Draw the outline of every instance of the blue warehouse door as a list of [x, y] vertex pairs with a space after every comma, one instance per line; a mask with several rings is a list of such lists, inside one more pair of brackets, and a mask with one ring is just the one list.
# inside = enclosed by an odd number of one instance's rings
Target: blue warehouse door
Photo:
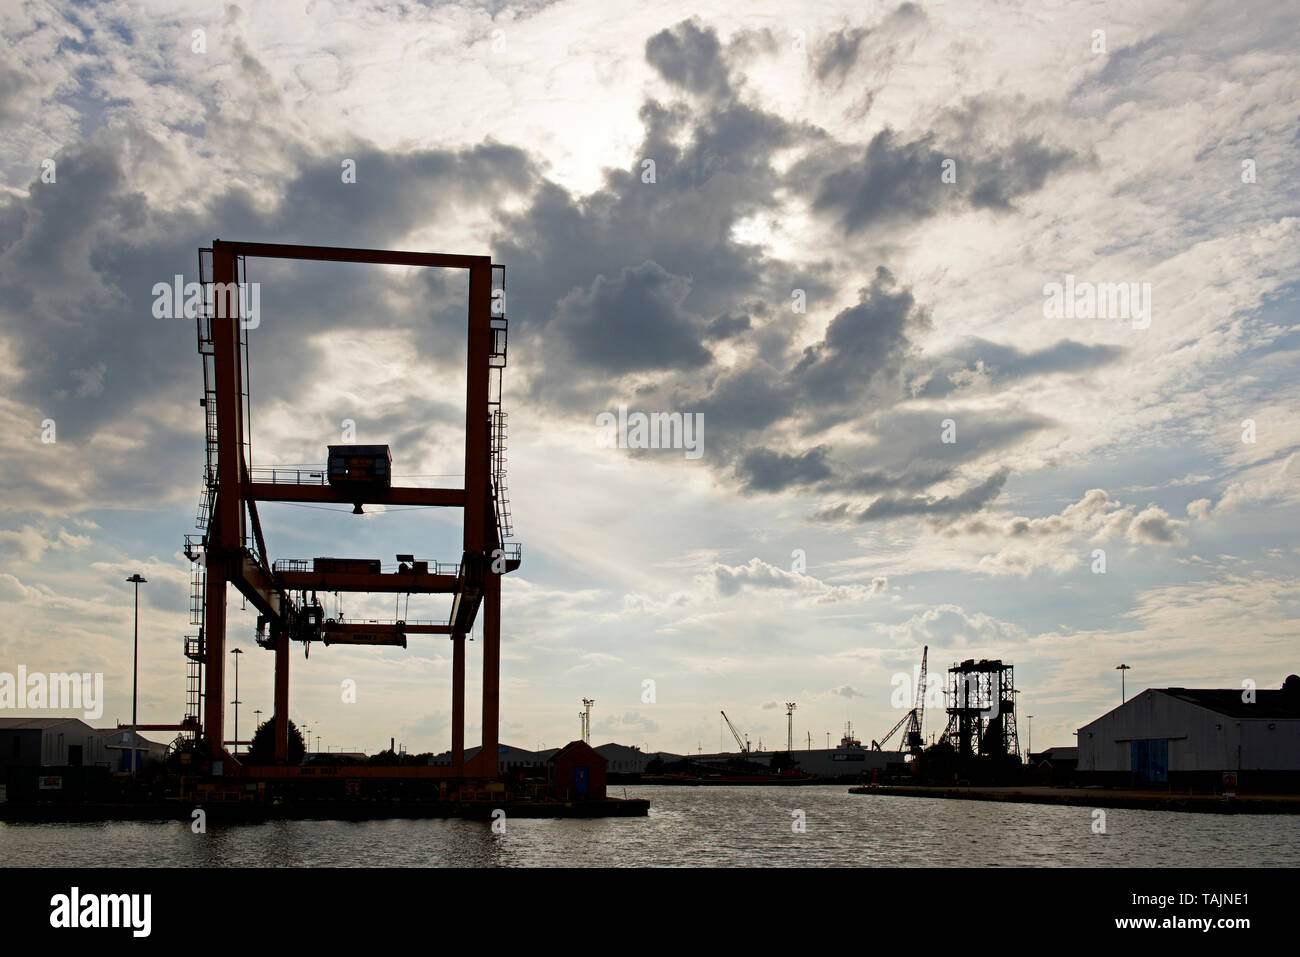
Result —
[[1134, 782], [1141, 784], [1166, 783], [1168, 779], [1168, 741], [1164, 739], [1147, 739], [1131, 741], [1130, 766]]
[[576, 793], [584, 795], [588, 793], [588, 766], [575, 766], [575, 789]]

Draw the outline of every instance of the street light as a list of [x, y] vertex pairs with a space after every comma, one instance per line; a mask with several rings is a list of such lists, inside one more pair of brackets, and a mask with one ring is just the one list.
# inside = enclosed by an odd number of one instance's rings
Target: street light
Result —
[[1115, 669], [1121, 671], [1121, 679], [1122, 689], [1121, 704], [1125, 703], [1126, 699], [1125, 674], [1126, 671], [1132, 669], [1126, 664], [1121, 664]]
[[234, 750], [233, 754], [237, 756], [239, 740], [238, 733], [238, 707], [240, 703], [238, 689], [238, 667], [239, 657], [244, 651], [240, 648], [234, 648], [230, 653], [235, 656], [234, 690], [235, 698], [232, 702], [234, 706], [234, 740], [233, 744]]
[[138, 601], [139, 585], [148, 581], [137, 572], [124, 581], [135, 584], [135, 592], [133, 674], [132, 729], [131, 754], [131, 769], [132, 777], [136, 777], [136, 767], [138, 763], [138, 752], [136, 748], [138, 691]]
[[1027, 715], [1028, 722], [1027, 741], [1027, 754], [1028, 752], [1030, 762], [1032, 763], [1032, 721], [1033, 715]]

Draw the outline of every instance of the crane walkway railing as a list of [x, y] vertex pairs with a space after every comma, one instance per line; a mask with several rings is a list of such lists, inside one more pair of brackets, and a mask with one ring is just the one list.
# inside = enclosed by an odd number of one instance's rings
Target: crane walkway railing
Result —
[[[314, 559], [281, 559], [274, 562], [272, 568], [274, 572], [311, 572], [315, 570]], [[436, 575], [457, 576], [460, 571], [460, 564], [456, 562], [444, 562], [417, 559], [414, 564], [428, 566], [421, 571]], [[380, 574], [410, 573], [414, 572], [414, 566], [409, 562], [379, 563]]]
[[249, 480], [274, 484], [303, 485], [328, 485], [327, 469], [323, 466], [300, 468], [268, 467], [248, 468]]

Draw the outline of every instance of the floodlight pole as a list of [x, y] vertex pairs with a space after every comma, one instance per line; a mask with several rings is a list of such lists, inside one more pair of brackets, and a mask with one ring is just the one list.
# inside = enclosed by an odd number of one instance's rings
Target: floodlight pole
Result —
[[132, 705], [132, 736], [130, 753], [131, 757], [131, 772], [133, 779], [136, 775], [136, 769], [138, 762], [138, 751], [136, 747], [138, 690], [138, 603], [139, 585], [148, 581], [137, 572], [125, 581], [135, 585], [134, 612], [133, 688]]

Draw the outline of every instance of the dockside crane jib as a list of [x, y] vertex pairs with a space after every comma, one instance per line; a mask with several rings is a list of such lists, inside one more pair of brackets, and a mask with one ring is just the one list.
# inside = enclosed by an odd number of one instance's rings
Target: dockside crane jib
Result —
[[923, 749], [923, 739], [922, 735], [924, 715], [924, 701], [927, 678], [928, 646], [924, 646], [914, 706], [878, 741], [872, 741], [872, 750], [883, 751], [888, 743], [898, 731], [906, 725], [907, 729], [902, 738], [902, 749], [913, 755], [918, 755]]
[[741, 753], [749, 753], [751, 749], [748, 739], [743, 740], [741, 735], [734, 725], [726, 715], [724, 711], [720, 711], [723, 719], [736, 741]]

